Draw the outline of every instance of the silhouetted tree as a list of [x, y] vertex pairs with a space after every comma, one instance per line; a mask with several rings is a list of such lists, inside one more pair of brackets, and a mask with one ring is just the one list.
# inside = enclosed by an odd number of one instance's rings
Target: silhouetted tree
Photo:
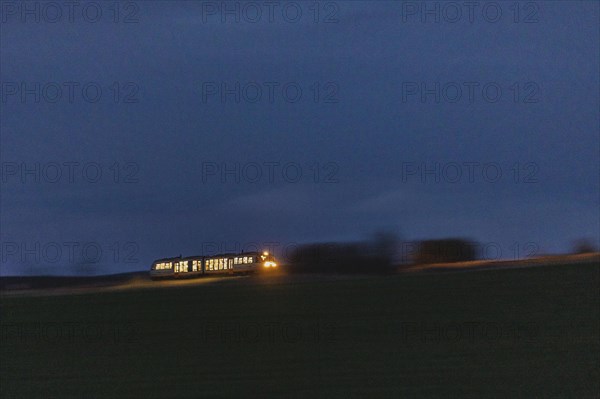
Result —
[[387, 231], [378, 231], [374, 236], [372, 242], [372, 253], [369, 255], [379, 258], [380, 261], [390, 265], [395, 262], [400, 248], [399, 245], [400, 240], [395, 233]]
[[440, 239], [438, 240], [426, 240], [419, 243], [415, 258], [415, 263], [420, 264], [442, 263], [446, 263], [476, 260], [476, 254], [475, 247], [472, 242], [464, 239]]
[[390, 250], [388, 241], [376, 241], [373, 243], [366, 243], [362, 242], [354, 243], [320, 243], [303, 245], [295, 249], [289, 257], [289, 264], [287, 269], [291, 272], [315, 273], [385, 273], [391, 271], [391, 261], [390, 256], [387, 252], [379, 253], [377, 250], [377, 244], [383, 245], [386, 250]]

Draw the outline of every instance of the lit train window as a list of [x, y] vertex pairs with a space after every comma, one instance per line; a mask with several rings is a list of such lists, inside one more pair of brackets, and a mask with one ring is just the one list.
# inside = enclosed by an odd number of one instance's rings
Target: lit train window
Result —
[[247, 262], [248, 257], [247, 259], [247, 257], [243, 257], [243, 263], [246, 264]]
[[253, 258], [251, 257], [248, 258], [248, 263], [252, 263], [253, 262]]

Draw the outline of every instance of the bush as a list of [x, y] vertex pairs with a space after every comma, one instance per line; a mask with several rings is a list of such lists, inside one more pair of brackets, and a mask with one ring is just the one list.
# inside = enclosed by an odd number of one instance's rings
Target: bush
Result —
[[573, 250], [572, 252], [575, 254], [581, 254], [592, 253], [597, 252], [597, 248], [590, 240], [586, 239], [580, 239], [574, 243]]

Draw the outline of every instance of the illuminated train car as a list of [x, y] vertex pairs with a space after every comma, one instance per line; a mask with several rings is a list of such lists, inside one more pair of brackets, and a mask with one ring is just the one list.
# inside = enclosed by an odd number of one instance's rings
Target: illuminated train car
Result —
[[150, 272], [151, 279], [176, 278], [195, 277], [205, 275], [219, 275], [226, 274], [230, 275], [241, 274], [246, 274], [264, 270], [275, 270], [277, 267], [274, 257], [267, 252], [250, 252], [238, 254], [222, 254], [204, 257], [200, 256], [169, 258], [160, 259], [153, 262]]

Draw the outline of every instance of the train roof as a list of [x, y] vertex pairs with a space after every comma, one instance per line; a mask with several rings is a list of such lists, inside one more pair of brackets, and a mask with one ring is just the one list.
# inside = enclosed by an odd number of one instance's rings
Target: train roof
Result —
[[248, 251], [250, 252], [232, 253], [226, 253], [204, 256], [200, 255], [192, 256], [184, 256], [186, 257], [181, 256], [165, 258], [157, 259], [152, 263], [184, 260], [200, 259], [209, 258], [229, 257], [238, 256], [249, 256], [247, 255], [256, 256], [261, 255], [261, 252], [255, 251]]
[[177, 257], [163, 258], [155, 260], [153, 263], [169, 261], [177, 260], [183, 258], [180, 256]]
[[218, 254], [201, 256], [202, 255], [194, 256], [190, 256], [182, 258], [183, 259], [190, 259], [205, 258], [209, 258], [230, 257], [239, 256], [256, 255], [260, 255], [260, 252], [246, 252], [238, 253], [232, 252], [230, 253], [222, 253]]

